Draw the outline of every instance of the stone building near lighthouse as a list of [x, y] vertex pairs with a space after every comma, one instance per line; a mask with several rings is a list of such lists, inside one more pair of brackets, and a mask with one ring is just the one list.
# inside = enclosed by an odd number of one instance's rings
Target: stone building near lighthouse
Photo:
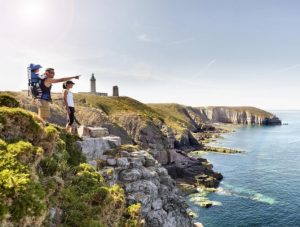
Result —
[[114, 96], [118, 97], [119, 95], [119, 90], [118, 86], [113, 86], [113, 92], [112, 96]]

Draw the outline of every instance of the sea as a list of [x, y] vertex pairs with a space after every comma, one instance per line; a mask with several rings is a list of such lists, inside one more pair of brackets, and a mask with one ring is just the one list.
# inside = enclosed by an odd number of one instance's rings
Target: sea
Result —
[[201, 193], [188, 196], [187, 201], [192, 211], [197, 215], [196, 220], [200, 222], [206, 227], [259, 226], [300, 227], [300, 111], [275, 111], [275, 114], [285, 123], [289, 125], [273, 126], [244, 126], [231, 133], [224, 134], [222, 138], [217, 140], [213, 145], [240, 149], [246, 152], [241, 154], [228, 154], [208, 153], [201, 156], [208, 159], [213, 165], [215, 170], [221, 172], [224, 178], [216, 192], [206, 194], [207, 199], [213, 201], [215, 205], [209, 208], [201, 208], [195, 201], [195, 197], [204, 195]]

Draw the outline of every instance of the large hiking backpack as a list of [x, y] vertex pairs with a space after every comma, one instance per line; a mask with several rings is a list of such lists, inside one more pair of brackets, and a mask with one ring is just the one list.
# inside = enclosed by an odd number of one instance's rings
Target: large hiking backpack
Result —
[[27, 69], [28, 73], [28, 96], [30, 91], [32, 98], [36, 99], [40, 99], [42, 95], [42, 91], [40, 86], [41, 82], [41, 79], [43, 79], [43, 76], [39, 75], [41, 74], [34, 73], [34, 70], [42, 68], [42, 66], [33, 64], [30, 64]]

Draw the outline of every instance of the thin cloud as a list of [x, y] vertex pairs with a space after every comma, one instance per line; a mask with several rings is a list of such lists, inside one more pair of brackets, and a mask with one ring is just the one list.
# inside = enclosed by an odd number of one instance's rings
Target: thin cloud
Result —
[[210, 68], [216, 63], [216, 59], [212, 59], [209, 63], [194, 75], [193, 78], [196, 78], [200, 76], [205, 72], [207, 72], [209, 69]]
[[296, 69], [300, 67], [300, 64], [294, 64], [296, 65], [292, 65], [284, 68], [278, 71], [278, 73], [281, 73], [286, 72], [291, 70]]
[[153, 38], [149, 37], [150, 36], [145, 33], [144, 33], [142, 34], [141, 34], [136, 37], [139, 41], [151, 43], [158, 42], [158, 40]]
[[172, 42], [167, 43], [167, 46], [178, 45], [190, 42], [191, 41], [195, 40], [195, 37], [191, 37], [193, 38], [188, 38], [180, 40], [170, 41]]

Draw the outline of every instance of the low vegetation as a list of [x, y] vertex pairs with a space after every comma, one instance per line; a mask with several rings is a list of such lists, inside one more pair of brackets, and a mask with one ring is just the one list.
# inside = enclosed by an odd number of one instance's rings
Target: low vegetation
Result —
[[184, 130], [189, 127], [190, 127], [190, 120], [186, 114], [185, 115], [185, 110], [186, 106], [175, 104], [169, 103], [171, 104], [148, 104], [148, 106], [149, 106], [161, 115], [162, 115], [165, 121], [168, 126], [174, 129], [180, 130]]
[[139, 226], [139, 205], [127, 207], [124, 191], [119, 185], [108, 186], [101, 174], [95, 171], [92, 166], [85, 163], [85, 158], [78, 149], [76, 145], [77, 137], [67, 133], [61, 127], [54, 125], [42, 126], [34, 114], [17, 107], [16, 102], [13, 97], [0, 94], [0, 100], [5, 100], [1, 105], [0, 112], [0, 226], [39, 226], [43, 225], [48, 226], [54, 222], [49, 214], [51, 208], [59, 208], [62, 212], [60, 219], [60, 226]]
[[176, 130], [182, 130], [186, 129], [189, 125], [189, 120], [183, 112], [184, 106], [176, 104], [151, 104], [147, 105], [128, 97], [110, 97], [87, 95], [77, 95], [76, 97], [78, 104], [98, 108], [104, 111], [107, 115], [111, 116], [123, 114], [133, 114], [137, 115], [142, 119], [146, 120], [159, 121], [166, 124], [170, 127]]

